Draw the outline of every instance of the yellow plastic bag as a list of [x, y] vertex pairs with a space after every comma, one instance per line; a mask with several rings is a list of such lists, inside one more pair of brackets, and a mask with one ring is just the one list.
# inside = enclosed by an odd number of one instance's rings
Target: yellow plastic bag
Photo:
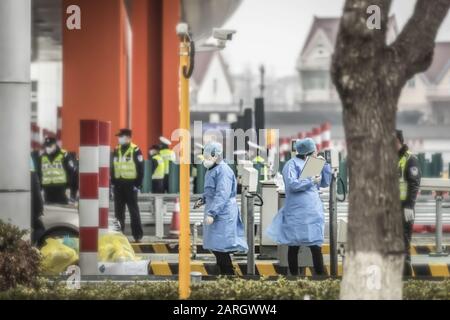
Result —
[[136, 261], [140, 259], [136, 256], [133, 249], [128, 240], [127, 237], [120, 233], [108, 233], [101, 236], [99, 240], [99, 261], [104, 262], [115, 262], [132, 261]]
[[50, 238], [46, 240], [46, 244], [42, 247], [40, 251], [42, 258], [41, 264], [43, 272], [50, 275], [57, 275], [65, 271], [68, 266], [75, 264], [79, 258], [77, 252], [73, 249], [65, 245], [59, 240]]

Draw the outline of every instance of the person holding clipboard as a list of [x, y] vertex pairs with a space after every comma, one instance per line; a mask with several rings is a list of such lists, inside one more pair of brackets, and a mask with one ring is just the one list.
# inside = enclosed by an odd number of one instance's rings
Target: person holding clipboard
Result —
[[281, 208], [276, 216], [267, 230], [267, 235], [279, 244], [288, 245], [288, 264], [291, 275], [298, 275], [298, 254], [300, 245], [309, 247], [312, 255], [315, 274], [320, 275], [325, 274], [321, 247], [324, 241], [324, 210], [319, 194], [319, 187], [329, 187], [331, 179], [331, 168], [322, 157], [317, 157], [317, 152], [315, 142], [310, 138], [305, 139], [297, 140], [295, 147], [297, 153], [296, 157], [291, 158], [285, 165], [282, 172], [285, 188], [286, 199], [284, 207]]

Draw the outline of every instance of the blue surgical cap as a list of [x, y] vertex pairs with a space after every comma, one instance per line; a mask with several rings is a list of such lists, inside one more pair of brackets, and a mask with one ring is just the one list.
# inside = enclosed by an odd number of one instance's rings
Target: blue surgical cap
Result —
[[304, 138], [306, 139], [301, 139], [296, 141], [295, 147], [298, 154], [301, 155], [306, 155], [308, 154], [316, 151], [316, 145], [313, 139], [309, 138]]
[[203, 153], [205, 157], [221, 156], [223, 152], [223, 148], [221, 144], [217, 142], [211, 141], [213, 142], [208, 142], [205, 146], [204, 151]]

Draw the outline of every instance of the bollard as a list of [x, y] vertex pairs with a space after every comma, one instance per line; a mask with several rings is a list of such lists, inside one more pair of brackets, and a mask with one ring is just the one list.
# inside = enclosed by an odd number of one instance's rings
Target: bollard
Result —
[[152, 161], [150, 160], [145, 160], [144, 163], [144, 171], [143, 184], [141, 192], [144, 193], [151, 193], [152, 191], [152, 174], [153, 170], [152, 165]]
[[443, 229], [442, 222], [442, 208], [443, 196], [443, 192], [437, 190], [435, 199], [436, 201], [436, 228], [435, 232], [436, 232], [435, 238], [436, 244], [435, 252], [429, 254], [431, 256], [437, 257], [448, 256], [448, 253], [447, 253], [443, 250], [442, 243], [443, 232], [442, 227]]
[[337, 230], [337, 179], [338, 173], [334, 170], [332, 176], [331, 183], [329, 189], [330, 196], [329, 197], [329, 231], [330, 253], [330, 275], [334, 277], [338, 277], [338, 267]]
[[172, 194], [179, 193], [179, 187], [180, 183], [179, 182], [180, 166], [171, 161], [169, 161], [169, 188], [168, 193]]
[[254, 196], [250, 194], [246, 194], [247, 202], [246, 228], [247, 232], [248, 251], [247, 254], [247, 275], [255, 275], [255, 253], [254, 230]]
[[191, 282], [192, 284], [199, 283], [202, 281], [202, 273], [197, 271], [192, 271], [190, 274], [191, 278]]
[[204, 191], [204, 182], [206, 171], [206, 169], [203, 164], [196, 164], [196, 178], [195, 182], [196, 184], [195, 189], [195, 193], [198, 194], [202, 194]]
[[163, 222], [164, 216], [164, 211], [165, 213], [164, 206], [164, 201], [163, 196], [159, 195], [155, 195], [154, 200], [154, 204], [155, 224], [155, 236], [159, 238], [163, 238], [164, 236], [164, 220]]
[[99, 236], [108, 232], [109, 201], [110, 185], [110, 157], [111, 149], [110, 151], [111, 135], [111, 122], [100, 121], [99, 124]]
[[98, 198], [99, 188], [99, 122], [96, 120], [80, 120], [79, 176], [79, 193], [80, 197], [79, 204], [79, 262], [82, 275], [94, 275], [98, 273], [98, 259], [97, 255], [98, 251], [99, 202]]

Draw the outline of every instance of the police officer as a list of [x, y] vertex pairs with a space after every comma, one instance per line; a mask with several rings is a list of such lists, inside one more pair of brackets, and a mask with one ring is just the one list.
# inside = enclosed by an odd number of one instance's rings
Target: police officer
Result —
[[161, 136], [160, 139], [161, 144], [160, 145], [160, 154], [164, 161], [164, 168], [165, 172], [164, 179], [164, 191], [167, 192], [169, 191], [169, 178], [170, 166], [170, 162], [174, 162], [176, 159], [175, 152], [169, 148], [171, 141], [165, 137]]
[[59, 204], [68, 204], [68, 199], [66, 193], [67, 186], [72, 186], [76, 169], [73, 161], [67, 152], [59, 147], [54, 137], [47, 137], [44, 142], [44, 153], [39, 158], [37, 169], [38, 174], [41, 185], [44, 191], [44, 198], [46, 203]]
[[111, 182], [113, 186], [115, 216], [121, 225], [122, 233], [125, 229], [125, 205], [127, 206], [130, 216], [132, 234], [136, 242], [140, 242], [143, 236], [143, 232], [137, 198], [138, 192], [142, 185], [144, 170], [142, 153], [138, 146], [131, 142], [132, 131], [128, 129], [121, 129], [117, 135], [118, 139], [118, 144], [113, 153], [111, 169]]
[[250, 141], [249, 140], [248, 145], [254, 150], [253, 154], [256, 153], [256, 155], [252, 160], [254, 166], [261, 169], [260, 174], [260, 180], [267, 180], [268, 178], [268, 168], [265, 160], [260, 154], [261, 151], [265, 151], [265, 149], [257, 144]]
[[421, 174], [417, 158], [410, 152], [408, 147], [404, 142], [403, 132], [400, 130], [396, 130], [396, 143], [399, 159], [398, 166], [400, 190], [400, 195], [401, 205], [403, 212], [403, 225], [404, 233], [405, 253], [404, 276], [411, 276], [412, 272], [411, 267], [411, 261], [410, 250], [415, 214], [414, 210], [416, 201], [420, 186]]
[[160, 154], [160, 149], [158, 145], [153, 145], [149, 151], [149, 158], [151, 159], [152, 163], [153, 172], [152, 177], [152, 193], [164, 193], [164, 178], [165, 172], [164, 161]]

